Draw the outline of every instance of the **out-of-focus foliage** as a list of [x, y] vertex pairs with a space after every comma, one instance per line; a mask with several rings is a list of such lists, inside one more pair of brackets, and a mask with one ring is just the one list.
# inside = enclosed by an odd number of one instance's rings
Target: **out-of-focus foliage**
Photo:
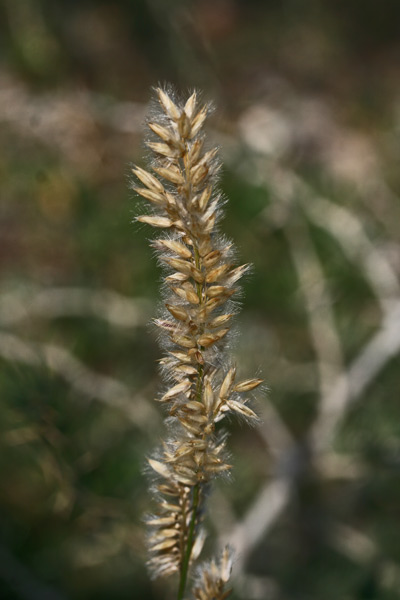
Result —
[[210, 523], [215, 539], [233, 536], [239, 548], [234, 598], [284, 600], [385, 600], [400, 598], [399, 485], [400, 427], [400, 318], [400, 184], [398, 164], [400, 151], [400, 4], [395, 0], [374, 1], [262, 0], [114, 0], [0, 0], [0, 597], [8, 600], [41, 599], [170, 599], [170, 589], [162, 582], [150, 582], [146, 572], [142, 517], [149, 503], [143, 459], [160, 438], [162, 424], [153, 399], [158, 387], [156, 333], [147, 325], [157, 310], [160, 276], [147, 245], [147, 231], [131, 223], [138, 202], [127, 188], [130, 161], [141, 162], [145, 153], [141, 140], [150, 86], [170, 80], [181, 90], [197, 86], [218, 105], [211, 134], [221, 146], [225, 164], [220, 184], [229, 201], [224, 229], [236, 241], [242, 260], [255, 266], [246, 284], [236, 348], [240, 373], [246, 375], [258, 368], [271, 389], [261, 404], [265, 424], [251, 433], [233, 424], [234, 482], [221, 484], [211, 503]]

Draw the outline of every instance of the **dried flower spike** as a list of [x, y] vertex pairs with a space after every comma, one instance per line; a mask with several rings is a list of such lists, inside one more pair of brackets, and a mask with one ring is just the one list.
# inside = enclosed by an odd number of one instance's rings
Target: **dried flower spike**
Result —
[[[154, 137], [146, 143], [153, 153], [150, 172], [136, 166], [132, 171], [141, 184], [133, 188], [149, 203], [150, 213], [136, 219], [166, 232], [152, 243], [165, 270], [165, 312], [154, 322], [160, 329], [167, 355], [160, 361], [167, 387], [158, 400], [167, 408], [170, 436], [161, 450], [149, 463], [156, 479], [155, 486], [158, 506], [156, 512], [147, 519], [151, 531], [148, 541], [150, 554], [149, 565], [154, 576], [177, 574], [179, 578], [178, 600], [184, 597], [189, 569], [201, 550], [204, 534], [201, 525], [206, 493], [212, 479], [230, 469], [225, 453], [226, 435], [216, 431], [216, 424], [230, 412], [251, 421], [258, 419], [243, 395], [260, 385], [261, 379], [250, 379], [235, 384], [236, 371], [226, 353], [226, 344], [235, 307], [231, 299], [237, 291], [237, 283], [249, 267], [234, 265], [232, 244], [219, 235], [216, 228], [221, 215], [221, 199], [215, 187], [219, 165], [216, 149], [204, 150], [203, 124], [209, 111], [208, 105], [200, 106], [195, 92], [184, 102], [176, 102], [170, 93], [157, 88], [158, 110], [148, 125]], [[193, 593], [196, 600], [222, 600], [230, 594], [224, 590], [231, 568], [230, 552], [225, 551], [220, 562], [213, 561], [201, 571]]]

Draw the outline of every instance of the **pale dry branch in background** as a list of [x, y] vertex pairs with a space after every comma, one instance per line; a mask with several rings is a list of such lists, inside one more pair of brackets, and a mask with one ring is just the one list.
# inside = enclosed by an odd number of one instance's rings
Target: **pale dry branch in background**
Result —
[[261, 424], [257, 428], [257, 432], [260, 436], [271, 453], [276, 464], [278, 465], [289, 449], [293, 447], [294, 441], [293, 437], [279, 413], [271, 402], [266, 402], [260, 411]]
[[366, 232], [366, 228], [361, 219], [348, 208], [337, 205], [316, 193], [300, 176], [265, 159], [261, 160], [256, 158], [250, 167], [254, 170], [255, 179], [270, 189], [276, 200], [264, 211], [264, 219], [267, 224], [285, 229], [292, 216], [294, 207], [299, 206], [309, 221], [326, 230], [338, 244], [346, 255], [361, 271], [376, 297], [384, 313], [400, 295], [400, 287], [399, 278], [385, 254], [384, 248], [372, 242]]
[[365, 392], [388, 362], [400, 352], [400, 302], [396, 303], [386, 315], [380, 328], [364, 346], [357, 356], [351, 363], [347, 369], [332, 386], [330, 392], [319, 407], [319, 412], [311, 431], [310, 436], [316, 451], [329, 451], [339, 425], [348, 410]]
[[153, 425], [159, 421], [158, 412], [143, 398], [137, 394], [133, 394], [125, 384], [113, 378], [95, 372], [90, 369], [63, 347], [37, 342], [28, 342], [13, 334], [7, 333], [0, 333], [0, 356], [11, 362], [21, 363], [40, 368], [46, 368], [60, 376], [78, 394], [90, 399], [96, 399], [116, 410], [120, 410], [137, 426], [147, 431], [149, 424]]
[[360, 480], [368, 476], [369, 470], [366, 464], [365, 464], [355, 457], [347, 455], [335, 453], [334, 451], [318, 454], [317, 452], [313, 458], [313, 463], [317, 474], [322, 478], [326, 480], [334, 480], [349, 481]]
[[273, 365], [273, 372], [271, 375], [279, 385], [281, 390], [285, 392], [311, 392], [316, 393], [319, 386], [318, 373], [315, 362], [311, 360], [306, 362], [297, 362], [287, 359], [283, 356], [276, 358]]
[[118, 102], [105, 96], [80, 90], [66, 94], [65, 90], [59, 93], [32, 94], [23, 83], [14, 79], [0, 70], [0, 78], [2, 82], [0, 89], [0, 123], [9, 126], [21, 136], [33, 138], [43, 144], [59, 151], [67, 162], [93, 175], [101, 166], [101, 154], [97, 145], [92, 142], [98, 134], [98, 125], [117, 131], [121, 134], [141, 134], [146, 109], [145, 105], [131, 102]]
[[398, 590], [400, 585], [400, 569], [398, 565], [392, 561], [384, 559], [381, 555], [379, 548], [372, 538], [357, 530], [347, 525], [339, 524], [333, 524], [330, 529], [330, 543], [334, 548], [354, 562], [363, 565], [368, 564], [375, 565], [375, 569], [376, 575], [385, 589], [393, 592]]
[[356, 266], [360, 266], [365, 277], [379, 302], [383, 315], [390, 309], [393, 302], [400, 297], [400, 286], [398, 277], [383, 253], [378, 246], [374, 245], [367, 236], [361, 221], [347, 208], [337, 205], [325, 198], [314, 196], [310, 189], [302, 205], [307, 217], [318, 226], [326, 230], [341, 247], [346, 255]]
[[235, 570], [232, 578], [241, 577], [247, 560], [257, 543], [263, 539], [273, 525], [275, 524], [287, 505], [291, 495], [293, 482], [291, 480], [292, 475], [284, 477], [277, 477], [263, 486], [256, 499], [250, 506], [244, 517], [235, 527], [229, 535], [220, 540], [220, 543], [224, 544], [228, 541], [236, 550], [236, 555]]
[[34, 318], [51, 319], [68, 316], [87, 317], [93, 317], [104, 320], [116, 327], [130, 329], [147, 325], [150, 314], [151, 306], [148, 300], [137, 298], [133, 299], [107, 289], [95, 290], [69, 287], [61, 288], [41, 288], [30, 286], [21, 286], [21, 289], [11, 291], [3, 290], [0, 296], [0, 324], [5, 327], [14, 326]]
[[277, 582], [270, 577], [264, 576], [258, 576], [251, 574], [244, 574], [236, 579], [235, 582], [236, 588], [243, 598], [247, 600], [278, 600], [283, 597], [280, 587]]
[[340, 340], [336, 328], [332, 307], [333, 303], [320, 261], [316, 252], [308, 231], [307, 225], [300, 214], [287, 224], [284, 230], [300, 286], [300, 291], [303, 296], [311, 339], [314, 347], [320, 384], [320, 395], [322, 403], [329, 392], [333, 382], [341, 373], [343, 366], [343, 359]]
[[377, 549], [371, 538], [360, 532], [346, 525], [336, 523], [331, 525], [330, 530], [330, 541], [333, 546], [337, 548], [343, 553], [347, 555], [353, 560], [360, 563], [369, 562], [377, 557]]

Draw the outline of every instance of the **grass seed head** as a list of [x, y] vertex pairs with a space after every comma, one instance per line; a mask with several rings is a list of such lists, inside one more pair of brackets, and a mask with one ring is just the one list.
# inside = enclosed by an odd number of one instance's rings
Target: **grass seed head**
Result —
[[[225, 455], [226, 437], [217, 436], [215, 425], [228, 411], [253, 421], [256, 416], [241, 395], [256, 388], [262, 380], [248, 379], [234, 385], [236, 371], [227, 355], [227, 340], [233, 314], [230, 299], [239, 290], [235, 285], [249, 266], [234, 267], [232, 245], [218, 233], [216, 225], [221, 217], [223, 200], [216, 189], [216, 178], [220, 167], [216, 148], [205, 148], [205, 138], [202, 129], [210, 109], [208, 105], [201, 105], [195, 92], [184, 102], [176, 101], [168, 90], [157, 88], [158, 107], [148, 124], [152, 137], [146, 143], [152, 153], [151, 172], [136, 166], [132, 172], [140, 183], [135, 189], [150, 205], [150, 214], [137, 217], [137, 221], [168, 231], [152, 243], [165, 272], [164, 314], [155, 321], [168, 351], [160, 363], [168, 387], [158, 399], [167, 410], [171, 436], [158, 456], [148, 461], [156, 479], [158, 509], [147, 521], [151, 533], [148, 539], [150, 557], [148, 564], [155, 577], [181, 573], [186, 559], [193, 560], [199, 554], [204, 540], [201, 524], [205, 492], [211, 480], [231, 470]], [[195, 600], [224, 600], [230, 593], [225, 587], [230, 575], [232, 560], [230, 551], [225, 549], [219, 561], [212, 561], [199, 572], [198, 582], [193, 591]], [[193, 536], [194, 547], [187, 549]]]

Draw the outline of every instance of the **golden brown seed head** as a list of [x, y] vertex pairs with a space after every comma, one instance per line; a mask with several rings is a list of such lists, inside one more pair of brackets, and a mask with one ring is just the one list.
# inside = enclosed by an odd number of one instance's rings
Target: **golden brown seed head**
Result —
[[[215, 424], [230, 412], [254, 421], [257, 417], [241, 396], [260, 385], [261, 380], [251, 379], [235, 384], [235, 371], [226, 355], [226, 343], [233, 314], [229, 299], [237, 292], [236, 283], [248, 269], [247, 264], [236, 268], [231, 262], [231, 244], [219, 238], [216, 228], [221, 211], [221, 199], [215, 188], [216, 175], [219, 168], [216, 148], [205, 150], [202, 129], [209, 110], [207, 105], [199, 106], [197, 94], [193, 93], [185, 103], [177, 102], [164, 89], [156, 89], [161, 114], [154, 117], [148, 124], [152, 137], [146, 144], [153, 153], [151, 172], [139, 167], [132, 170], [140, 185], [134, 189], [149, 203], [149, 214], [136, 218], [141, 222], [166, 231], [161, 237], [152, 243], [166, 272], [164, 312], [155, 322], [165, 340], [167, 354], [160, 362], [168, 387], [158, 399], [166, 409], [174, 426], [171, 437], [157, 456], [149, 459], [149, 464], [158, 479], [157, 488], [159, 495], [157, 512], [147, 521], [152, 533], [148, 540], [150, 553], [149, 567], [158, 575], [170, 575], [180, 571], [188, 539], [190, 519], [194, 515], [196, 540], [191, 559], [200, 551], [204, 537], [201, 532], [200, 513], [196, 514], [191, 503], [195, 485], [200, 487], [200, 506], [204, 500], [202, 493], [205, 484], [218, 475], [231, 469], [224, 456], [226, 440], [217, 436]], [[231, 555], [227, 549], [218, 562], [213, 561], [200, 572], [198, 585], [193, 591], [196, 600], [224, 600], [230, 593], [224, 589], [231, 570]]]

